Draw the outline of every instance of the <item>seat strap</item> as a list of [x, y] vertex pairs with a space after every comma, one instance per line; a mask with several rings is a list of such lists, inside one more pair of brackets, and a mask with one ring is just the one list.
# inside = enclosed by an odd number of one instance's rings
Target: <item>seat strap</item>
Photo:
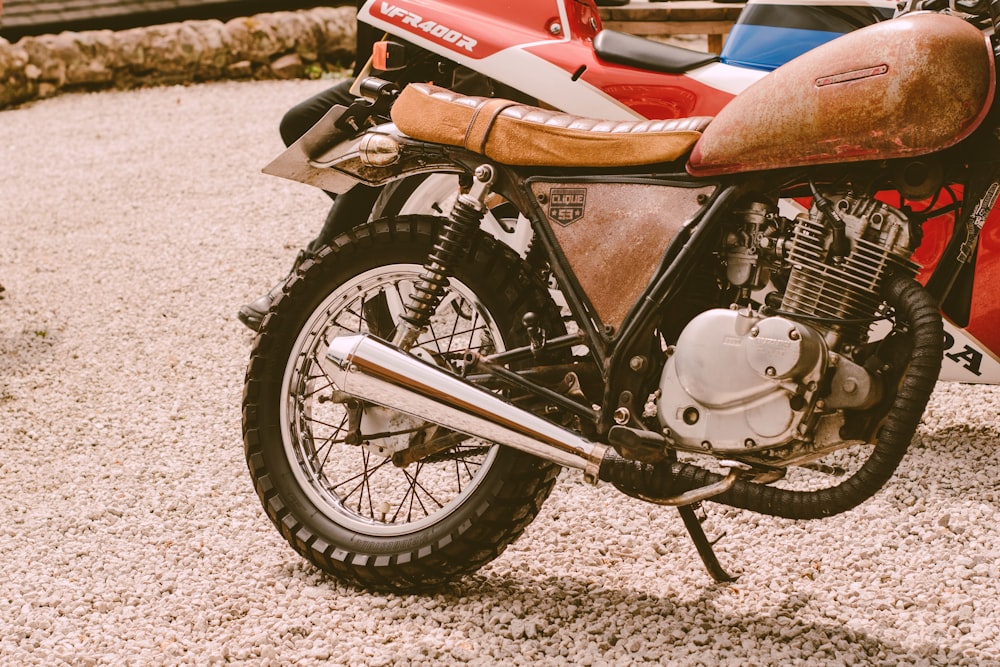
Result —
[[485, 153], [485, 147], [491, 131], [496, 120], [503, 110], [517, 104], [513, 101], [500, 98], [490, 98], [477, 107], [469, 124], [464, 141], [464, 149], [481, 154]]

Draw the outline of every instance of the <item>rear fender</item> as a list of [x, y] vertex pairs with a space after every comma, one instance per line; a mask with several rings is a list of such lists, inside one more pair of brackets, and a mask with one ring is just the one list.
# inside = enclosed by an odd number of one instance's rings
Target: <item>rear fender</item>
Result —
[[335, 194], [340, 194], [351, 189], [359, 180], [339, 171], [326, 168], [313, 160], [317, 156], [332, 154], [348, 154], [351, 143], [356, 143], [355, 133], [337, 127], [336, 122], [348, 109], [341, 105], [334, 105], [317, 123], [267, 165], [262, 169], [263, 173], [280, 177], [314, 186]]
[[[359, 183], [377, 187], [408, 176], [427, 173], [460, 173], [467, 170], [454, 157], [455, 150], [447, 147], [416, 141], [403, 134], [391, 123], [378, 126], [360, 134], [336, 127], [336, 121], [346, 110], [342, 105], [334, 107], [298, 140], [262, 169], [264, 173], [307, 184], [335, 194], [346, 192]], [[381, 137], [398, 145], [399, 157], [393, 163], [383, 166], [371, 166], [362, 160], [363, 147], [375, 137]]]

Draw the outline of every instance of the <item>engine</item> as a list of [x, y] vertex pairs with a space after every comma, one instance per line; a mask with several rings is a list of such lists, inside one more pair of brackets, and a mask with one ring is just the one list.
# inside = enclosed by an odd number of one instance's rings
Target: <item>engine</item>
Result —
[[[743, 297], [729, 309], [708, 309], [689, 322], [671, 348], [661, 378], [657, 410], [659, 422], [676, 448], [785, 463], [804, 452], [788, 444], [801, 444], [807, 449], [836, 448], [844, 410], [865, 410], [882, 398], [881, 378], [854, 359], [856, 351], [867, 341], [872, 324], [884, 316], [880, 287], [889, 272], [915, 275], [917, 268], [909, 259], [916, 244], [909, 221], [902, 212], [872, 198], [843, 193], [824, 196], [817, 192], [812, 209], [788, 221], [771, 207], [757, 203], [738, 213], [738, 221], [727, 236], [724, 253], [728, 281]], [[770, 289], [765, 305], [750, 297]]]

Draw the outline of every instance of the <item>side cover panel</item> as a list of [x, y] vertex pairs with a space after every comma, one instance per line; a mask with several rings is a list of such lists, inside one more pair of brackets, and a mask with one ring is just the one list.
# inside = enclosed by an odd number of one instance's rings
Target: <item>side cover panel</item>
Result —
[[557, 181], [535, 181], [530, 185], [550, 224], [559, 247], [602, 324], [618, 328], [651, 280], [669, 244], [683, 227], [702, 207], [702, 200], [713, 194], [714, 186], [695, 188], [643, 183], [614, 183], [564, 179]]
[[978, 126], [992, 102], [995, 84], [993, 56], [987, 40], [976, 28], [955, 17], [929, 14], [915, 14], [870, 26], [838, 38], [786, 64], [746, 90], [722, 110], [705, 131], [689, 159], [688, 172], [699, 176], [762, 170], [827, 163], [896, 158], [935, 152], [961, 141]]

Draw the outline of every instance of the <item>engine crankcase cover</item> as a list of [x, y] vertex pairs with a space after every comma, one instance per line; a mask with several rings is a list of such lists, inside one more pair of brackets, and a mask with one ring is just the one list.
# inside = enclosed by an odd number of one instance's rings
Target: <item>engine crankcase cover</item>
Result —
[[828, 356], [824, 339], [811, 328], [781, 317], [762, 318], [742, 311], [714, 309], [697, 316], [682, 332], [661, 376], [658, 414], [661, 425], [670, 431], [670, 437], [679, 446], [697, 451], [746, 452], [784, 444], [796, 438], [799, 426], [809, 413], [817, 382], [827, 368]]

